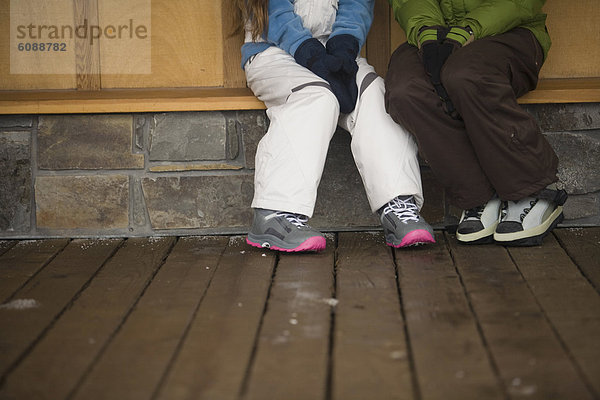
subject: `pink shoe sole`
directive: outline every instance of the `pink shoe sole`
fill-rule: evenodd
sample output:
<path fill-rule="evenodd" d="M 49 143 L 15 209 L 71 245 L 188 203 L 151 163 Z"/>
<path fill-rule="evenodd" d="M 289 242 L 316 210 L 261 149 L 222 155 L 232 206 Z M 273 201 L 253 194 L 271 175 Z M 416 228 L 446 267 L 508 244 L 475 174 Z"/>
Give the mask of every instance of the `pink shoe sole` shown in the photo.
<path fill-rule="evenodd" d="M 416 230 L 409 233 L 404 237 L 400 244 L 396 245 L 390 244 L 392 243 L 387 243 L 387 245 L 396 248 L 400 248 L 430 243 L 435 243 L 435 240 L 431 234 L 428 231 L 420 229 L 422 230 Z"/>
<path fill-rule="evenodd" d="M 285 252 L 303 252 L 312 251 L 317 252 L 326 249 L 326 240 L 324 237 L 316 236 L 310 238 L 306 240 L 301 244 L 297 247 L 292 249 L 286 249 L 275 246 L 262 246 L 261 244 L 252 242 L 247 237 L 246 240 L 247 244 L 251 245 L 251 246 L 260 248 L 267 249 L 275 250 Z"/>

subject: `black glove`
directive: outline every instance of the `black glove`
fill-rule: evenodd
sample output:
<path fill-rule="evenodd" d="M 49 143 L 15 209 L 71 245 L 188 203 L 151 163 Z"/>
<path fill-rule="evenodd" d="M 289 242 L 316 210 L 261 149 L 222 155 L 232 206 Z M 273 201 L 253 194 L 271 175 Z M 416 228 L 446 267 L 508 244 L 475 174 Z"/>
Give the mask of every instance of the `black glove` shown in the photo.
<path fill-rule="evenodd" d="M 338 71 L 341 67 L 341 61 L 336 59 L 328 54 L 323 44 L 319 40 L 312 38 L 304 41 L 297 49 L 294 55 L 294 57 L 297 63 L 307 68 L 320 77 L 327 80 L 333 72 Z"/>
<path fill-rule="evenodd" d="M 456 110 L 446 90 L 441 82 L 441 69 L 448 58 L 461 44 L 454 40 L 448 40 L 446 37 L 449 32 L 449 28 L 439 27 L 423 27 L 419 33 L 419 40 L 422 59 L 426 73 L 430 76 L 430 79 L 438 95 L 446 105 L 445 112 L 454 119 L 460 119 L 460 116 Z"/>
<path fill-rule="evenodd" d="M 437 76 L 436 78 L 437 82 L 441 82 L 439 75 L 442 67 L 448 58 L 452 53 L 468 43 L 468 42 L 472 41 L 472 33 L 468 27 L 466 28 L 455 26 L 441 32 L 441 34 L 445 34 L 443 41 L 439 42 L 438 47 L 437 68 Z"/>
<path fill-rule="evenodd" d="M 351 35 L 343 34 L 331 38 L 327 41 L 326 48 L 328 53 L 340 60 L 342 63 L 340 71 L 341 76 L 347 87 L 351 101 L 351 108 L 347 110 L 342 110 L 343 113 L 349 113 L 354 109 L 358 96 L 358 89 L 356 81 L 356 75 L 358 70 L 358 66 L 356 60 L 359 50 L 359 43 L 357 39 Z"/>
<path fill-rule="evenodd" d="M 420 48 L 422 59 L 426 73 L 429 75 L 433 84 L 441 84 L 441 70 L 447 59 L 454 50 L 450 43 L 445 43 L 444 39 L 449 29 L 442 27 L 434 26 L 432 27 L 425 27 L 420 30 L 418 38 L 420 44 Z"/>
<path fill-rule="evenodd" d="M 327 53 L 325 46 L 314 37 L 303 42 L 296 50 L 294 57 L 297 63 L 307 68 L 314 73 L 328 82 L 340 105 L 340 112 L 345 113 L 350 112 L 354 107 L 355 102 L 352 98 L 344 80 L 340 72 L 342 68 L 342 60 Z"/>

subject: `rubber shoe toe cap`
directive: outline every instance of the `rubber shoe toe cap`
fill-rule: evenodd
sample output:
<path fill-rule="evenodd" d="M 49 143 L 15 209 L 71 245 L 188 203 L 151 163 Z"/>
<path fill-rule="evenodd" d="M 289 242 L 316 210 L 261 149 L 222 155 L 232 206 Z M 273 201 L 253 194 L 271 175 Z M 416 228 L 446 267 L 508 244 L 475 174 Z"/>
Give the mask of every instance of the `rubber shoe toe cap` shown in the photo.
<path fill-rule="evenodd" d="M 498 224 L 496 228 L 496 233 L 511 233 L 516 232 L 523 231 L 523 227 L 521 223 L 516 222 L 512 221 L 506 221 Z"/>

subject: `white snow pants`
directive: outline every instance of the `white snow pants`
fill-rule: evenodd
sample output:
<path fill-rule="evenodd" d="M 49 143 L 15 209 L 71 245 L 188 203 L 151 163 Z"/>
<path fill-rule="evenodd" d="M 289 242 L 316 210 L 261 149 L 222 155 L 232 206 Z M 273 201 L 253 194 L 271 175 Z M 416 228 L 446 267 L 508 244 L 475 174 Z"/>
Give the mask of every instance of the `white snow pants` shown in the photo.
<path fill-rule="evenodd" d="M 272 46 L 249 60 L 245 67 L 248 85 L 255 95 L 266 104 L 270 125 L 268 131 L 259 143 L 256 156 L 255 191 L 252 207 L 297 213 L 312 216 L 316 200 L 317 190 L 322 175 L 329 144 L 338 124 L 352 134 L 351 150 L 363 182 L 371 209 L 375 211 L 398 195 L 414 195 L 419 209 L 423 203 L 423 199 L 416 143 L 410 134 L 392 120 L 384 108 L 384 82 L 364 58 L 358 58 L 357 84 L 359 89 L 359 96 L 353 113 L 340 115 L 338 102 L 325 80 L 295 62 L 293 57 L 279 48 Z"/>

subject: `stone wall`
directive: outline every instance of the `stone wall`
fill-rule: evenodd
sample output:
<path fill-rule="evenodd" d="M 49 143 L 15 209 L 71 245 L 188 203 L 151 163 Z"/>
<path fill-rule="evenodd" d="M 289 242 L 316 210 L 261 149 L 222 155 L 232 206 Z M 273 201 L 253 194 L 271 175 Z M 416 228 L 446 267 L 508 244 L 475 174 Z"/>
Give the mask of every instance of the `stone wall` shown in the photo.
<path fill-rule="evenodd" d="M 9 116 L 0 116 L 0 238 L 116 236 L 141 236 L 176 234 L 244 233 L 250 224 L 252 212 L 249 206 L 253 195 L 254 156 L 258 142 L 269 124 L 263 111 L 133 114 Z M 600 103 L 564 105 L 532 105 L 526 107 L 536 118 L 561 159 L 559 175 L 562 184 L 571 194 L 565 209 L 565 226 L 600 225 Z M 360 177 L 351 158 L 349 133 L 339 130 L 332 139 L 311 225 L 326 230 L 378 229 L 378 221 L 370 212 Z M 430 170 L 424 164 L 422 171 L 426 200 L 423 215 L 437 228 L 454 225 L 460 212 L 446 204 L 443 192 Z"/>

